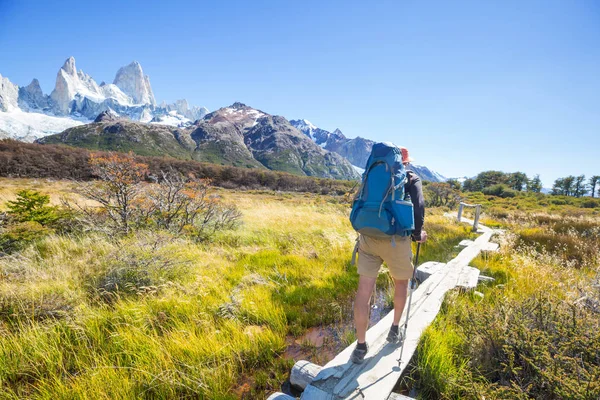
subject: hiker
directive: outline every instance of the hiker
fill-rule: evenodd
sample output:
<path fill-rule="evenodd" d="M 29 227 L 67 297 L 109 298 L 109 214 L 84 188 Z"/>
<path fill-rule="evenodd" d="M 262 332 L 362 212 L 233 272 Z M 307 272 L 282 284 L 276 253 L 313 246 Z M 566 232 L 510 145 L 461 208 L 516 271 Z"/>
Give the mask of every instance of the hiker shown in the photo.
<path fill-rule="evenodd" d="M 359 282 L 354 307 L 354 319 L 357 338 L 357 345 L 351 356 L 352 363 L 362 363 L 368 351 L 368 346 L 365 339 L 369 321 L 369 303 L 382 262 L 386 263 L 395 285 L 394 300 L 394 318 L 387 337 L 388 342 L 399 343 L 404 339 L 399 327 L 400 319 L 406 302 L 408 283 L 413 274 L 411 239 L 422 244 L 427 238 L 427 232 L 422 229 L 424 221 L 424 201 L 421 180 L 410 168 L 409 164 L 412 160 L 407 149 L 388 143 L 378 143 L 374 145 L 363 178 L 363 182 L 353 206 L 353 212 L 350 218 L 359 235 L 353 258 L 358 254 L 358 264 Z"/>

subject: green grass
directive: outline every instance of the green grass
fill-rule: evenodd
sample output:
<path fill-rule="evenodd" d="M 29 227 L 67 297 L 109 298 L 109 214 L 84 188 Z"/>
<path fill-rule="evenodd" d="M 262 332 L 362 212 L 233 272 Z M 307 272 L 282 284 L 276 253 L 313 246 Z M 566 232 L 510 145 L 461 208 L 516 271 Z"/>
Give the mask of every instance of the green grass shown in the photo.
<path fill-rule="evenodd" d="M 494 277 L 497 281 L 477 286 L 484 298 L 468 293 L 451 292 L 447 295 L 440 314 L 431 326 L 424 333 L 417 352 L 417 359 L 407 383 L 418 388 L 420 398 L 456 399 L 460 398 L 487 399 L 596 399 L 600 394 L 600 315 L 596 309 L 600 301 L 600 292 L 596 285 L 600 277 L 597 258 L 600 248 L 596 236 L 589 235 L 600 227 L 600 221 L 589 218 L 575 220 L 547 214 L 526 214 L 510 213 L 501 223 L 509 229 L 502 243 L 503 251 L 498 254 L 483 254 L 470 264 L 482 270 L 482 274 Z M 575 260 L 572 246 L 576 246 L 579 254 L 587 255 L 582 263 Z"/>
<path fill-rule="evenodd" d="M 100 234 L 50 235 L 28 246 L 18 253 L 0 258 L 0 398 L 179 398 L 234 399 L 244 394 L 250 398 L 264 398 L 269 392 L 278 390 L 287 377 L 294 361 L 283 357 L 288 336 L 301 337 L 309 327 L 326 327 L 334 332 L 341 348 L 355 341 L 351 320 L 351 307 L 358 279 L 355 266 L 349 264 L 356 235 L 348 221 L 349 206 L 338 198 L 306 194 L 247 193 L 223 190 L 219 192 L 228 201 L 235 201 L 243 214 L 243 224 L 238 230 L 219 232 L 209 243 L 199 243 L 164 232 L 140 231 L 126 237 L 108 237 Z M 455 244 L 470 235 L 468 227 L 459 225 L 435 212 L 429 214 L 426 224 L 431 240 L 421 249 L 421 260 L 448 261 L 456 251 Z M 377 289 L 386 291 L 389 299 L 391 286 L 387 275 L 380 275 Z M 70 186 L 57 185 L 53 198 Z M 312 355 L 322 357 L 322 350 L 313 348 Z"/>

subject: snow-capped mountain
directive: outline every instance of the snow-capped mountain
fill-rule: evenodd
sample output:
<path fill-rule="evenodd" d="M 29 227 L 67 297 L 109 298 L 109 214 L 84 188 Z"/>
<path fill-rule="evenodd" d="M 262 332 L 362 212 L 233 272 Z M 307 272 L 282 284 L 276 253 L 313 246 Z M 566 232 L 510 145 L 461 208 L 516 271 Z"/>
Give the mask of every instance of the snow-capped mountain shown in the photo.
<path fill-rule="evenodd" d="M 28 86 L 19 87 L 0 75 L 0 131 L 4 131 L 5 136 L 27 141 L 31 141 L 44 136 L 60 132 L 68 128 L 93 121 L 102 111 L 111 110 L 120 116 L 137 121 L 178 126 L 188 126 L 208 113 L 207 108 L 194 106 L 190 107 L 186 100 L 179 100 L 171 104 L 162 103 L 157 106 L 148 75 L 144 75 L 141 65 L 136 61 L 119 69 L 112 83 L 97 83 L 92 77 L 76 67 L 75 58 L 69 57 L 58 71 L 54 90 L 48 95 L 44 95 L 37 79 L 33 79 Z"/>
<path fill-rule="evenodd" d="M 350 161 L 357 171 L 362 174 L 372 148 L 374 141 L 359 137 L 352 139 L 346 138 L 344 134 L 338 129 L 331 132 L 325 130 L 317 127 L 306 119 L 290 120 L 291 124 L 322 147 L 327 150 L 338 153 Z M 421 165 L 411 164 L 411 169 L 419 175 L 422 179 L 434 182 L 441 182 L 447 180 L 444 176 Z"/>

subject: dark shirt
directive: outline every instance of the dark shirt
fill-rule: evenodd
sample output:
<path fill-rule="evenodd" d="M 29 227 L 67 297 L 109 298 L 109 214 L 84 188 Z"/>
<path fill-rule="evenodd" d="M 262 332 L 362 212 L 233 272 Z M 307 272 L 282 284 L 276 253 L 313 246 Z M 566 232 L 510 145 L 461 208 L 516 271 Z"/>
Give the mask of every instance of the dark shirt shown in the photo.
<path fill-rule="evenodd" d="M 413 203 L 414 217 L 415 229 L 412 235 L 413 240 L 420 240 L 422 228 L 424 223 L 425 211 L 424 199 L 421 181 L 419 177 L 414 171 L 407 169 L 407 177 L 408 181 L 405 185 L 405 193 L 409 195 L 412 203 Z"/>

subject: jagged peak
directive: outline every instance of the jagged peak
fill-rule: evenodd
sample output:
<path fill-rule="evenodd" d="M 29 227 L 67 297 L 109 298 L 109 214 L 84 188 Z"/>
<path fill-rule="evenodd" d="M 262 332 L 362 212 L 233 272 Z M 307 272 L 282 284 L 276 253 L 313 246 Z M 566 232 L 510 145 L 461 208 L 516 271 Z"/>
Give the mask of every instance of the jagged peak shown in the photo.
<path fill-rule="evenodd" d="M 74 56 L 70 56 L 64 63 L 61 69 L 68 73 L 70 75 L 75 75 L 77 72 L 75 60 Z"/>
<path fill-rule="evenodd" d="M 136 61 L 134 61 L 129 64 L 120 68 L 117 72 L 113 81 L 113 83 L 120 88 L 123 92 L 131 97 L 137 104 L 145 104 L 147 103 L 155 105 L 156 103 L 150 83 L 149 77 L 144 73 L 140 63 Z"/>
<path fill-rule="evenodd" d="M 246 104 L 239 102 L 235 102 L 230 106 L 225 108 L 242 109 L 249 108 Z"/>

